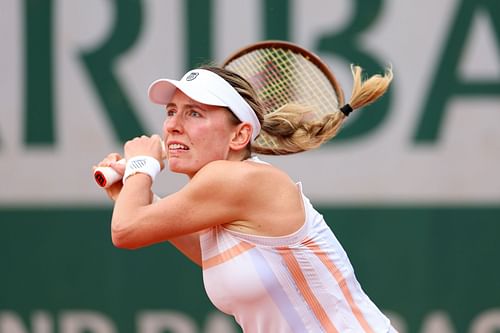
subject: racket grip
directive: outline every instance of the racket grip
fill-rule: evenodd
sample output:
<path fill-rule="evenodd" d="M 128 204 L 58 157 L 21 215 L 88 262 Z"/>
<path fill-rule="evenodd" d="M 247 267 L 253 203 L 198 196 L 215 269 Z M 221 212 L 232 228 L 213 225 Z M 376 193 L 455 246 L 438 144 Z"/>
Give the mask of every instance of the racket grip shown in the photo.
<path fill-rule="evenodd" d="M 99 186 L 103 188 L 107 188 L 109 187 L 118 181 L 122 180 L 122 175 L 116 172 L 113 168 L 109 167 L 97 167 L 94 171 L 94 178 L 98 186 Z M 120 159 L 117 163 L 121 164 L 125 164 L 126 163 L 125 159 Z"/>

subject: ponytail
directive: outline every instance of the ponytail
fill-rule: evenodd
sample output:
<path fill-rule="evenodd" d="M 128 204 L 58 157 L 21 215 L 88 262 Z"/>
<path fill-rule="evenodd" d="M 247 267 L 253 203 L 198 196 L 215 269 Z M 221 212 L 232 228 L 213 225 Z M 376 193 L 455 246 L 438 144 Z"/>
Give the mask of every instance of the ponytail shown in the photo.
<path fill-rule="evenodd" d="M 349 102 L 331 113 L 325 115 L 319 120 L 308 120 L 307 114 L 312 110 L 300 105 L 289 104 L 274 112 L 264 115 L 260 139 L 251 147 L 255 153 L 273 155 L 285 155 L 310 150 L 318 147 L 335 136 L 341 127 L 344 120 L 352 111 L 371 104 L 381 97 L 387 90 L 393 78 L 392 68 L 388 68 L 383 76 L 378 74 L 363 80 L 361 67 L 352 65 L 353 85 L 351 97 Z M 259 141 L 264 143 L 259 145 Z"/>

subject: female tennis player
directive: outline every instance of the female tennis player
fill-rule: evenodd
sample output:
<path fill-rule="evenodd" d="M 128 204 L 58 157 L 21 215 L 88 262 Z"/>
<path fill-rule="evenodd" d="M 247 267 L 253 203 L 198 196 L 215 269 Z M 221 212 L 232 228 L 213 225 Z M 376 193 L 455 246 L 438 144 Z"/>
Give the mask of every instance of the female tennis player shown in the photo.
<path fill-rule="evenodd" d="M 363 82 L 360 67 L 354 67 L 354 92 L 348 105 L 331 111 L 337 116 L 321 122 L 310 123 L 305 110 L 300 117 L 291 114 L 301 111 L 280 110 L 270 115 L 263 114 L 264 107 L 252 85 L 238 74 L 223 68 L 207 66 L 189 71 L 181 80 L 159 79 L 149 87 L 149 96 L 152 102 L 165 106 L 166 117 L 163 127 L 163 139 L 158 135 L 137 137 L 124 144 L 124 157 L 117 153 L 110 154 L 99 163 L 98 167 L 110 167 L 123 176 L 123 180 L 105 189 L 114 203 L 111 227 L 113 244 L 120 248 L 135 249 L 168 240 L 185 255 L 202 268 L 205 288 L 210 299 L 218 309 L 233 316 L 246 333 L 312 332 L 395 332 L 389 321 L 364 292 L 357 280 L 347 255 L 331 230 L 303 193 L 301 183 L 293 182 L 285 172 L 259 159 L 253 154 L 255 141 L 261 135 L 273 136 L 283 154 L 309 150 L 334 136 L 348 112 L 375 101 L 386 91 L 392 78 L 391 70 Z M 160 199 L 151 190 L 154 178 L 164 167 L 165 157 L 170 171 L 187 175 L 190 181 L 179 191 Z M 126 158 L 126 166 L 116 162 Z"/>

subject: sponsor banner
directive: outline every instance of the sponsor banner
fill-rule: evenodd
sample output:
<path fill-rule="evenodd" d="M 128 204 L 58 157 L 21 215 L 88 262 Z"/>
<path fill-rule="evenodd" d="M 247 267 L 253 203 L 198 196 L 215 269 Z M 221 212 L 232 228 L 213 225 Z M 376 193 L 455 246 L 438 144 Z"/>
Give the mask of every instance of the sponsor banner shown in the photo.
<path fill-rule="evenodd" d="M 404 2 L 395 0 L 319 1 L 243 1 L 223 0 L 202 2 L 149 0 L 145 1 L 34 1 L 3 0 L 0 5 L 0 33 L 2 44 L 0 59 L 0 178 L 4 190 L 0 191 L 0 205 L 107 205 L 106 197 L 93 183 L 90 167 L 110 152 L 121 152 L 123 142 L 137 135 L 161 133 L 164 114 L 161 107 L 151 104 L 146 95 L 148 84 L 160 77 L 180 77 L 187 69 L 212 60 L 219 62 L 236 49 L 253 42 L 265 39 L 286 39 L 300 44 L 319 54 L 333 69 L 349 98 L 351 90 L 350 63 L 361 64 L 370 75 L 381 72 L 391 64 L 396 76 L 391 90 L 380 102 L 352 115 L 337 139 L 316 151 L 269 160 L 288 171 L 294 179 L 302 181 L 306 191 L 315 202 L 348 204 L 385 203 L 459 204 L 494 203 L 500 201 L 500 179 L 497 175 L 500 164 L 500 16 L 500 3 L 489 0 L 460 0 Z M 163 172 L 154 188 L 161 196 L 174 191 L 186 182 L 186 177 Z"/>

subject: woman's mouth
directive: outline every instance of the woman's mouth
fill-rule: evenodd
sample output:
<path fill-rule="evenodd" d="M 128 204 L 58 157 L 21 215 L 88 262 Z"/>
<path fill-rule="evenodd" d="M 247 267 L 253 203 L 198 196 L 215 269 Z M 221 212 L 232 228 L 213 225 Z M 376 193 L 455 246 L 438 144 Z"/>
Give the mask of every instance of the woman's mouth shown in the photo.
<path fill-rule="evenodd" d="M 178 143 L 172 143 L 174 144 L 169 144 L 168 147 L 169 151 L 176 151 L 185 150 L 189 150 L 189 147 L 186 146 L 182 144 Z"/>

